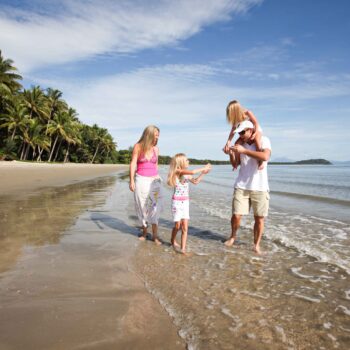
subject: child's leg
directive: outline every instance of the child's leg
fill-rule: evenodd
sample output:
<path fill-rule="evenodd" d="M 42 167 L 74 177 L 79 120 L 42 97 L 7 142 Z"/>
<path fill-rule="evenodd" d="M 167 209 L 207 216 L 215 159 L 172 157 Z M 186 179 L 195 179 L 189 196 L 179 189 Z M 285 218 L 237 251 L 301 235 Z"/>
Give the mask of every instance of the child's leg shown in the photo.
<path fill-rule="evenodd" d="M 181 246 L 177 243 L 176 238 L 176 236 L 178 231 L 181 227 L 181 221 L 177 221 L 179 222 L 175 222 L 173 229 L 172 228 L 171 245 L 173 245 L 175 247 L 179 247 Z"/>
<path fill-rule="evenodd" d="M 236 161 L 235 154 L 233 150 L 230 150 L 229 153 L 230 162 L 233 168 L 233 171 L 236 167 Z"/>
<path fill-rule="evenodd" d="M 239 153 L 235 152 L 234 152 L 231 150 L 229 154 L 230 154 L 230 161 L 234 169 L 237 169 L 238 165 L 237 163 L 237 159 L 239 159 Z M 238 144 L 241 145 L 243 144 L 243 140 L 240 138 L 238 138 L 235 143 L 236 146 Z"/>
<path fill-rule="evenodd" d="M 153 236 L 152 238 L 154 242 L 158 245 L 162 244 L 160 240 L 159 240 L 157 235 L 158 231 L 158 225 L 156 224 L 152 224 L 152 232 Z"/>
<path fill-rule="evenodd" d="M 255 140 L 256 149 L 259 151 L 263 150 L 262 149 L 262 145 L 261 136 L 262 138 L 261 132 L 257 132 L 256 137 L 255 135 L 255 139 L 254 142 Z M 258 169 L 261 170 L 264 168 L 264 162 L 262 161 L 258 161 Z"/>
<path fill-rule="evenodd" d="M 186 251 L 187 236 L 188 232 L 188 219 L 182 219 L 181 222 L 182 233 L 181 240 L 181 249 L 182 253 L 185 253 Z"/>

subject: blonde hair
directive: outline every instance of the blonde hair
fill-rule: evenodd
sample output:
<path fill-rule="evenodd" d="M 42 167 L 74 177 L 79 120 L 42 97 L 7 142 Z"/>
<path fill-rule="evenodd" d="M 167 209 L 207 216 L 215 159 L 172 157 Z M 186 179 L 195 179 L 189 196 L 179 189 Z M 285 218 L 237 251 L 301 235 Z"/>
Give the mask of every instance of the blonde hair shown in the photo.
<path fill-rule="evenodd" d="M 234 100 L 229 102 L 226 109 L 226 116 L 227 122 L 234 126 L 246 119 L 245 110 L 240 104 L 237 100 Z"/>
<path fill-rule="evenodd" d="M 144 130 L 141 137 L 138 142 L 140 144 L 141 150 L 141 154 L 146 154 L 155 144 L 155 131 L 156 131 L 160 132 L 159 128 L 153 125 L 148 125 Z"/>
<path fill-rule="evenodd" d="M 186 167 L 187 156 L 183 153 L 178 153 L 171 159 L 169 171 L 168 175 L 167 184 L 172 187 L 175 187 L 176 183 L 176 178 L 178 178 L 177 171 L 187 168 Z"/>

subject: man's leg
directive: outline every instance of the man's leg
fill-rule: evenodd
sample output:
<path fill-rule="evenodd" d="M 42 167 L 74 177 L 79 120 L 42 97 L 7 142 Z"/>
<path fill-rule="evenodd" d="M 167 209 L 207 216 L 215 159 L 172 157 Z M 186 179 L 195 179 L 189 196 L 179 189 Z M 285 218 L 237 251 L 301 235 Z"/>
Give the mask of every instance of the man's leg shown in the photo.
<path fill-rule="evenodd" d="M 244 189 L 235 188 L 233 196 L 232 205 L 231 229 L 231 235 L 229 239 L 225 241 L 225 245 L 229 247 L 233 245 L 235 238 L 236 240 L 236 235 L 237 231 L 240 226 L 241 219 L 242 215 L 246 215 L 249 213 L 249 209 L 250 205 L 248 193 Z"/>
<path fill-rule="evenodd" d="M 264 217 L 255 216 L 254 233 L 254 250 L 257 254 L 261 254 L 260 246 L 260 242 L 263 234 L 264 226 Z"/>
<path fill-rule="evenodd" d="M 261 253 L 260 246 L 260 242 L 263 234 L 264 226 L 264 218 L 268 215 L 269 203 L 269 199 L 270 197 L 268 192 L 251 191 L 251 201 L 254 212 L 255 223 L 254 226 L 254 251 L 259 254 Z"/>
<path fill-rule="evenodd" d="M 231 235 L 229 239 L 224 242 L 225 245 L 229 247 L 230 247 L 233 245 L 236 238 L 236 234 L 238 229 L 240 226 L 241 219 L 241 215 L 234 214 L 231 218 Z"/>

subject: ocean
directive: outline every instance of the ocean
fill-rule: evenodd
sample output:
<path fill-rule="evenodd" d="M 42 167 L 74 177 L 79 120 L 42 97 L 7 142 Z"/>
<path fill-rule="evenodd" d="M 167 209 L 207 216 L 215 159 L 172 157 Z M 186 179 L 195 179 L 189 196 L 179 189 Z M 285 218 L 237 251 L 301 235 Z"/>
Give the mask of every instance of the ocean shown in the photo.
<path fill-rule="evenodd" d="M 160 220 L 160 236 L 164 242 L 163 247 L 157 247 L 149 242 L 140 245 L 134 258 L 133 267 L 142 279 L 147 288 L 168 312 L 189 349 L 348 349 L 350 345 L 350 286 L 349 282 L 350 262 L 350 166 L 270 165 L 268 169 L 271 194 L 270 209 L 261 246 L 264 254 L 258 257 L 252 250 L 252 215 L 244 218 L 234 247 L 226 248 L 222 242 L 230 235 L 230 221 L 233 186 L 237 173 L 229 166 L 215 166 L 199 185 L 191 187 L 190 221 L 188 243 L 189 257 L 175 253 L 169 245 L 172 223 L 170 207 L 171 190 L 165 186 L 166 198 L 165 207 Z M 133 210 L 133 201 L 130 193 L 128 222 L 137 225 Z M 168 167 L 161 167 L 160 173 L 165 182 Z"/>

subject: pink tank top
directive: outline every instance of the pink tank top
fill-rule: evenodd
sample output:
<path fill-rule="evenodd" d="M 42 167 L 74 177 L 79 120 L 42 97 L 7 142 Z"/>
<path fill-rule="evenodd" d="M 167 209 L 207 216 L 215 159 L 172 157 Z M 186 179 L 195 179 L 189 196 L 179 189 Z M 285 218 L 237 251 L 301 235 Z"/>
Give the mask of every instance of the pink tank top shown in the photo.
<path fill-rule="evenodd" d="M 158 175 L 157 162 L 157 156 L 155 151 L 153 148 L 153 154 L 151 158 L 149 160 L 143 155 L 140 156 L 137 161 L 137 168 L 136 173 L 139 175 L 147 177 L 151 177 L 156 176 Z"/>

